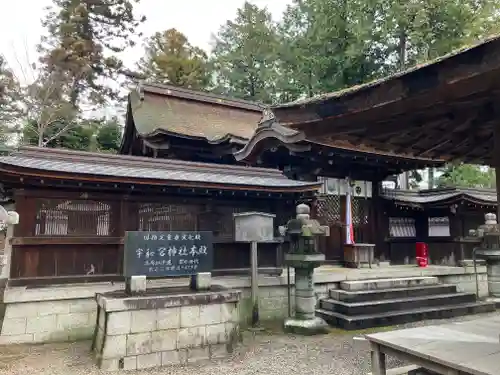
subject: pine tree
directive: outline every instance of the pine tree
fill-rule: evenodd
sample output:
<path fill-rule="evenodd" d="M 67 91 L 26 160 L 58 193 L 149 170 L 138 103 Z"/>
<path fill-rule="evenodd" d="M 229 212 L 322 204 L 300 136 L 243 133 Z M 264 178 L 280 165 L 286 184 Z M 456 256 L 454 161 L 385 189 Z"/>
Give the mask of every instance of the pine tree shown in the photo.
<path fill-rule="evenodd" d="M 191 45 L 185 35 L 175 29 L 170 29 L 163 32 L 157 32 L 146 41 L 145 50 L 145 55 L 140 61 L 138 65 L 138 73 L 142 75 L 146 80 L 154 83 L 169 84 L 194 89 L 204 89 L 208 87 L 211 77 L 207 54 L 201 49 Z"/>

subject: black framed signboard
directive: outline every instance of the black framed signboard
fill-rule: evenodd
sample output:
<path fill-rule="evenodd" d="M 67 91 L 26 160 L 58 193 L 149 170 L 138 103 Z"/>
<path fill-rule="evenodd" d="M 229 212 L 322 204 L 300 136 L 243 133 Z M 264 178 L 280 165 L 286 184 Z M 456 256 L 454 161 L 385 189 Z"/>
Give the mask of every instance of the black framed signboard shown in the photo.
<path fill-rule="evenodd" d="M 163 231 L 159 232 L 141 231 L 130 231 L 125 233 L 124 250 L 124 273 L 125 277 L 143 275 L 150 277 L 188 276 L 203 272 L 211 272 L 213 265 L 213 233 L 208 231 Z"/>

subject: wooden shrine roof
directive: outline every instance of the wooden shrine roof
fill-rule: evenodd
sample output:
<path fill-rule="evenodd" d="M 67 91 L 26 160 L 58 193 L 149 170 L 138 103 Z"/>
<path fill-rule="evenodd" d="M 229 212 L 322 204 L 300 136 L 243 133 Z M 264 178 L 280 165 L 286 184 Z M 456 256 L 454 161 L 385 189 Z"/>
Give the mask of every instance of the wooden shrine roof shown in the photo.
<path fill-rule="evenodd" d="M 233 153 L 236 160 L 254 164 L 267 150 L 270 154 L 277 153 L 277 147 L 285 147 L 292 153 L 298 154 L 307 159 L 311 159 L 311 166 L 324 168 L 322 172 L 332 176 L 333 172 L 349 173 L 352 178 L 363 179 L 384 178 L 388 175 L 398 174 L 408 170 L 420 169 L 428 167 L 437 167 L 443 165 L 444 161 L 408 155 L 404 153 L 397 154 L 393 152 L 383 151 L 378 151 L 372 148 L 354 144 L 346 140 L 336 140 L 326 145 L 310 141 L 303 132 L 280 124 L 271 114 L 266 113 L 261 123 L 250 140 L 239 150 Z M 282 154 L 272 160 L 284 162 Z"/>
<path fill-rule="evenodd" d="M 418 190 L 383 189 L 382 196 L 384 199 L 391 200 L 400 205 L 405 205 L 417 207 L 450 205 L 461 201 L 465 201 L 481 205 L 497 205 L 497 195 L 494 189 L 451 188 L 435 188 L 437 189 Z"/>
<path fill-rule="evenodd" d="M 149 137 L 161 133 L 180 136 L 186 138 L 199 139 L 217 143 L 232 137 L 243 139 L 248 139 L 253 133 L 261 117 L 264 107 L 256 103 L 237 99 L 233 99 L 209 93 L 191 90 L 172 86 L 151 84 L 141 84 L 137 90 L 133 90 L 129 95 L 129 101 L 127 115 L 128 119 L 127 126 L 133 126 L 142 137 Z"/>
<path fill-rule="evenodd" d="M 498 111 L 500 84 L 500 37 L 494 36 L 475 45 L 387 78 L 337 92 L 278 106 L 271 108 L 276 121 L 283 126 L 302 131 L 308 140 L 332 146 L 340 140 L 349 142 L 357 147 L 367 147 L 377 152 L 404 154 L 408 156 L 490 164 L 493 147 L 493 124 L 499 120 Z"/>
<path fill-rule="evenodd" d="M 283 125 L 279 123 L 273 118 L 267 124 L 261 125 L 257 128 L 253 136 L 248 141 L 242 149 L 234 153 L 236 160 L 244 160 L 250 157 L 260 143 L 270 138 L 276 139 L 282 143 L 289 145 L 298 143 L 304 141 L 311 143 L 316 143 L 310 141 L 303 132 Z M 387 156 L 402 159 L 406 159 L 414 161 L 423 165 L 439 165 L 444 163 L 443 161 L 422 157 L 416 157 L 402 152 L 397 154 L 391 151 L 379 151 L 372 147 L 366 146 L 362 144 L 356 145 L 349 141 L 339 139 L 328 143 L 327 145 L 335 149 L 369 154 L 382 157 Z M 323 144 L 320 141 L 316 144 Z"/>
<path fill-rule="evenodd" d="M 239 166 L 219 166 L 214 164 L 198 163 L 173 160 L 131 156 L 102 154 L 67 150 L 30 147 L 25 147 L 9 155 L 0 156 L 0 171 L 4 176 L 8 175 L 25 176 L 71 180 L 91 180 L 95 182 L 107 182 L 145 184 L 212 189 L 281 192 L 304 192 L 315 191 L 319 189 L 321 183 L 296 181 L 288 179 L 279 170 Z"/>

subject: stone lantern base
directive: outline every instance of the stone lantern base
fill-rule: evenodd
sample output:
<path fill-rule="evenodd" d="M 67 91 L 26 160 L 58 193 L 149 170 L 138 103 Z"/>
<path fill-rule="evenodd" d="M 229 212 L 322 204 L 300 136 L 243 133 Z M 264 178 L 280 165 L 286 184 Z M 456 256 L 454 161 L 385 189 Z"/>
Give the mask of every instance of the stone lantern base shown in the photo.
<path fill-rule="evenodd" d="M 328 333 L 328 324 L 321 318 L 315 316 L 316 300 L 313 277 L 314 269 L 319 266 L 324 259 L 324 254 L 285 254 L 285 262 L 295 268 L 295 317 L 287 319 L 284 324 L 284 330 L 287 332 L 304 335 L 310 335 Z"/>
<path fill-rule="evenodd" d="M 304 320 L 299 320 L 295 318 L 290 318 L 286 320 L 284 324 L 284 328 L 285 332 L 297 334 L 302 335 L 310 335 L 323 334 L 328 333 L 328 325 L 322 318 L 318 317 L 313 317 L 315 318 Z"/>

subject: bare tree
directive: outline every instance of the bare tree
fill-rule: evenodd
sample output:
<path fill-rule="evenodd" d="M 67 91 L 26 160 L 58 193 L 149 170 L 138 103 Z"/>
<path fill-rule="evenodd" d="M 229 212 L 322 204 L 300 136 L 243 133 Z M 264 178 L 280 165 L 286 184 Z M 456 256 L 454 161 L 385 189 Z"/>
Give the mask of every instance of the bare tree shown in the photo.
<path fill-rule="evenodd" d="M 48 143 L 64 134 L 73 126 L 75 126 L 79 111 L 69 101 L 66 90 L 67 87 L 65 77 L 55 72 L 45 74 L 42 72 L 34 82 L 26 87 L 23 101 L 26 112 L 26 120 L 25 124 L 24 135 L 36 135 L 38 147 L 45 147 Z"/>

